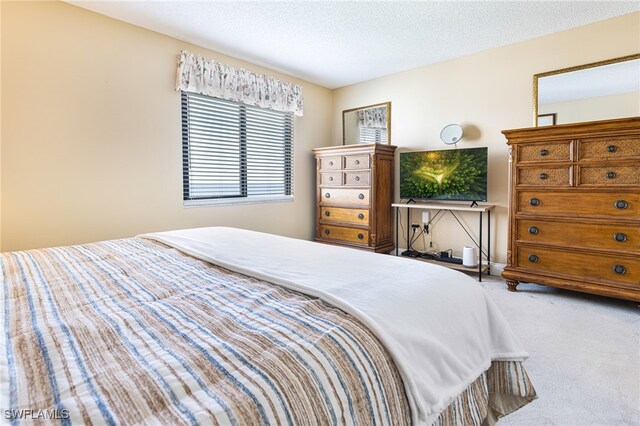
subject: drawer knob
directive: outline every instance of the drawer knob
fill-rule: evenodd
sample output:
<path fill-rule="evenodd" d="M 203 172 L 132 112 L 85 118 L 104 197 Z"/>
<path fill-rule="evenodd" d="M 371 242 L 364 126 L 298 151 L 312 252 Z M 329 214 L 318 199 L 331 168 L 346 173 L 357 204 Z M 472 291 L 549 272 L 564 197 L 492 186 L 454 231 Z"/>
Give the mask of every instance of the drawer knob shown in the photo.
<path fill-rule="evenodd" d="M 360 163 L 360 161 L 359 160 L 355 160 L 354 164 L 355 162 L 355 165 L 359 165 Z"/>
<path fill-rule="evenodd" d="M 335 165 L 334 164 L 333 161 L 330 161 L 329 164 L 331 166 Z"/>
<path fill-rule="evenodd" d="M 540 149 L 540 155 L 543 156 L 547 156 L 549 153 L 550 152 L 546 149 L 542 149 L 541 151 Z"/>
<path fill-rule="evenodd" d="M 358 195 L 358 198 L 361 200 L 365 199 L 364 198 L 364 193 L 363 195 L 362 193 Z"/>
<path fill-rule="evenodd" d="M 330 198 L 330 193 L 326 192 L 328 193 L 325 193 L 325 198 Z"/>
<path fill-rule="evenodd" d="M 329 217 L 330 215 L 330 211 L 325 211 L 325 216 Z"/>
<path fill-rule="evenodd" d="M 617 200 L 615 204 L 616 209 L 620 209 L 621 210 L 625 209 L 628 207 L 628 203 L 624 200 Z"/>
<path fill-rule="evenodd" d="M 606 177 L 609 179 L 615 179 L 616 177 L 616 173 L 613 171 L 609 171 L 608 173 L 607 171 Z"/>
<path fill-rule="evenodd" d="M 536 206 L 540 205 L 540 200 L 536 198 L 532 198 L 530 201 L 530 205 L 532 206 Z"/>
<path fill-rule="evenodd" d="M 617 151 L 617 147 L 614 145 L 610 145 L 607 147 L 607 151 L 611 153 L 613 153 Z"/>
<path fill-rule="evenodd" d="M 548 174 L 546 173 L 541 173 L 540 172 L 539 177 L 542 180 L 546 180 L 548 178 Z"/>
<path fill-rule="evenodd" d="M 359 218 L 357 219 L 363 220 L 364 218 L 364 214 L 360 213 L 359 213 L 357 217 Z"/>
<path fill-rule="evenodd" d="M 364 237 L 365 236 L 361 233 L 360 233 L 357 235 L 358 239 L 362 240 Z"/>
<path fill-rule="evenodd" d="M 330 234 L 330 230 L 329 229 L 325 229 L 325 231 L 324 231 L 326 235 L 329 235 Z"/>
<path fill-rule="evenodd" d="M 528 256 L 528 260 L 533 263 L 537 263 L 538 261 L 538 256 L 534 254 L 532 254 Z"/>
<path fill-rule="evenodd" d="M 537 227 L 533 226 L 532 226 L 528 228 L 528 232 L 533 235 L 537 235 L 539 233 L 539 229 Z"/>
<path fill-rule="evenodd" d="M 613 268 L 613 270 L 616 274 L 623 275 L 626 273 L 626 268 L 622 265 L 615 265 Z"/>
<path fill-rule="evenodd" d="M 335 179 L 333 177 L 329 177 L 329 181 L 333 181 Z"/>
<path fill-rule="evenodd" d="M 360 179 L 359 175 L 358 177 L 357 175 L 355 178 L 355 181 L 359 181 Z"/>
<path fill-rule="evenodd" d="M 627 241 L 627 237 L 626 234 L 622 233 L 615 233 L 614 238 L 615 241 L 620 242 L 625 242 Z"/>

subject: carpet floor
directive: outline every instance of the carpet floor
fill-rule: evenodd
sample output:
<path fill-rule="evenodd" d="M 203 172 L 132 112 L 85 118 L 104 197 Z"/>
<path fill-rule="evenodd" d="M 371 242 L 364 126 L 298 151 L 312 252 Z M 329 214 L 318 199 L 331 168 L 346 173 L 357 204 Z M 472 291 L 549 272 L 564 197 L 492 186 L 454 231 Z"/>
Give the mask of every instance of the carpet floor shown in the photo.
<path fill-rule="evenodd" d="M 503 280 L 492 277 L 481 284 L 495 301 L 531 356 L 524 364 L 538 393 L 538 399 L 500 421 L 498 425 L 640 425 L 640 307 L 637 303 L 578 293 L 531 284 L 520 284 L 517 293 L 508 292 Z"/>

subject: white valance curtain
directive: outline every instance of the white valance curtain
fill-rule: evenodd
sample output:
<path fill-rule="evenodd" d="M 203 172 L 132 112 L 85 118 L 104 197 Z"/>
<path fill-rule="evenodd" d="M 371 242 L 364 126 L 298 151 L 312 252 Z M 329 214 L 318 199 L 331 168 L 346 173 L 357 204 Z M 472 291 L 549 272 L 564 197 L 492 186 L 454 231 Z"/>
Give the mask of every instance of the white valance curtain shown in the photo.
<path fill-rule="evenodd" d="M 387 122 L 387 109 L 386 105 L 381 107 L 365 109 L 358 111 L 359 127 L 377 128 L 386 128 Z"/>
<path fill-rule="evenodd" d="M 202 94 L 284 112 L 293 112 L 297 116 L 303 116 L 303 99 L 301 86 L 282 81 L 263 74 L 258 74 L 242 69 L 238 69 L 198 56 L 186 51 L 182 51 L 179 57 L 177 75 L 176 90 Z"/>

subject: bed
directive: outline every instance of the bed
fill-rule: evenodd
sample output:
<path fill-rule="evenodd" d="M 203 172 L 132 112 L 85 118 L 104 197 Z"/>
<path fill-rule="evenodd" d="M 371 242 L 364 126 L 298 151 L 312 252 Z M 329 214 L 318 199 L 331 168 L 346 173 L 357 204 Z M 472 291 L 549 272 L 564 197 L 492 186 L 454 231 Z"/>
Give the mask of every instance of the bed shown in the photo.
<path fill-rule="evenodd" d="M 61 424 L 213 424 L 223 425 L 406 424 L 490 424 L 537 398 L 522 363 L 528 356 L 493 303 L 472 278 L 445 268 L 405 259 L 238 229 L 215 227 L 143 235 L 135 238 L 2 254 L 0 260 L 3 343 L 0 358 L 0 403 L 5 421 L 44 419 Z"/>

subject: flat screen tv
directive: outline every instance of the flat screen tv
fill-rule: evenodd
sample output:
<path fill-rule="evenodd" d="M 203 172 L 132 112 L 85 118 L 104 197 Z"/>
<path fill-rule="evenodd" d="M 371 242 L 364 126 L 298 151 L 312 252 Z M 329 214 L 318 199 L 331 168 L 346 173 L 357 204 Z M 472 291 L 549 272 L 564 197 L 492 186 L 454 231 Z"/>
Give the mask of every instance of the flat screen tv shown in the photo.
<path fill-rule="evenodd" d="M 488 148 L 454 149 L 400 153 L 400 199 L 427 200 L 487 201 L 487 186 Z"/>

